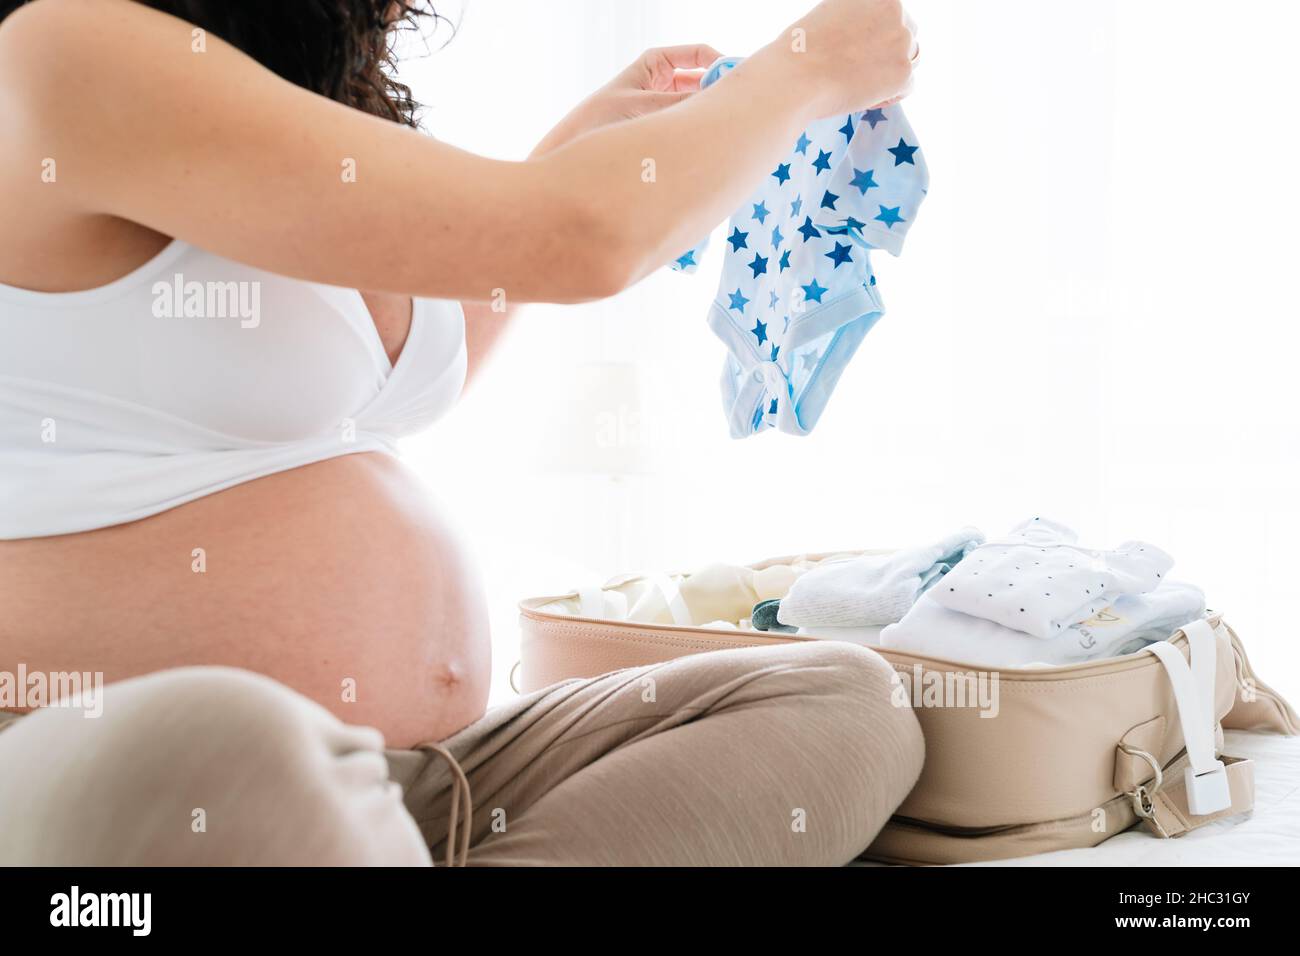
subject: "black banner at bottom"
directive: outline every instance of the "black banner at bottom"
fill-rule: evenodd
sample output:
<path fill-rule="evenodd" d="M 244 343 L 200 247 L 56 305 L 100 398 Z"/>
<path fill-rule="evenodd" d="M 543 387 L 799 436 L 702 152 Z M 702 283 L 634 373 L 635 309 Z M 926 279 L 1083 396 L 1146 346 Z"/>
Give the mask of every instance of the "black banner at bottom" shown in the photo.
<path fill-rule="evenodd" d="M 782 929 L 817 934 L 852 932 L 855 937 L 924 943 L 1005 940 L 1008 933 L 1052 933 L 1044 940 L 1068 941 L 1100 935 L 1181 938 L 1193 933 L 1228 940 L 1258 929 L 1275 932 L 1292 926 L 1295 906 L 1288 902 L 1291 871 L 1265 868 L 1108 869 L 956 868 L 916 869 L 883 867 L 834 870 L 269 870 L 0 869 L 0 922 L 7 942 L 110 941 L 219 942 L 291 940 L 296 943 L 419 939 L 449 942 L 467 932 L 482 932 L 485 943 L 535 945 L 556 933 L 628 933 L 679 928 L 693 941 L 713 930 L 732 942 Z"/>

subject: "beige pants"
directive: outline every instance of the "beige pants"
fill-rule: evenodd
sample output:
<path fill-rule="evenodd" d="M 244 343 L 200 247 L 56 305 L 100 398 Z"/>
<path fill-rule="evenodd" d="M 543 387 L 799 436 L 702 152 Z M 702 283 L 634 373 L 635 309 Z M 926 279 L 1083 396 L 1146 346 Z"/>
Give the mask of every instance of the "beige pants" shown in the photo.
<path fill-rule="evenodd" d="M 378 732 L 342 723 L 311 701 L 260 675 L 222 668 L 188 668 L 153 674 L 107 687 L 102 717 L 88 720 L 78 709 L 50 708 L 22 717 L 0 714 L 0 864 L 166 865 L 179 864 L 427 864 L 447 853 L 453 803 L 467 826 L 470 864 L 635 865 L 844 864 L 863 850 L 915 782 L 924 754 L 915 715 L 889 703 L 890 667 L 870 651 L 848 644 L 810 643 L 716 652 L 564 683 L 515 699 L 443 742 L 454 763 L 429 750 L 384 750 Z M 462 767 L 474 805 L 468 819 L 463 791 L 454 785 Z"/>

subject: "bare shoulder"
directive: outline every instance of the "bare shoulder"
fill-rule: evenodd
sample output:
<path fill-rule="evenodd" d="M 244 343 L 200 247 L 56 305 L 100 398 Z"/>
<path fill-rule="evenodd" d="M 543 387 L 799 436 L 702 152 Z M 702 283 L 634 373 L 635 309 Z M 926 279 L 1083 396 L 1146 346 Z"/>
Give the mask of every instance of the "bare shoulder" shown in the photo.
<path fill-rule="evenodd" d="M 192 27 L 184 21 L 131 0 L 31 0 L 0 22 L 0 107 L 13 119 L 65 119 L 71 113 L 104 109 L 116 86 L 166 65 L 169 50 L 175 58 L 188 52 Z"/>
<path fill-rule="evenodd" d="M 183 21 L 133 0 L 29 0 L 0 22 L 0 67 L 22 66 L 36 61 L 56 69 L 71 65 L 60 55 L 73 54 L 111 56 L 122 49 L 122 44 L 148 42 L 151 38 L 189 29 Z"/>
<path fill-rule="evenodd" d="M 221 73 L 230 69 L 231 49 L 213 38 L 205 38 L 209 56 L 195 55 L 192 24 L 132 0 L 30 0 L 0 22 L 0 149 L 0 203 L 51 224 L 56 217 L 115 212 L 109 203 L 122 193 L 115 176 L 152 174 L 140 155 L 152 155 L 160 162 L 176 157 L 165 137 L 169 121 L 181 127 L 175 134 L 195 140 L 194 129 L 204 111 L 184 108 L 196 99 L 196 89 L 222 90 Z M 51 183 L 57 169 L 59 189 L 32 189 L 34 170 Z"/>

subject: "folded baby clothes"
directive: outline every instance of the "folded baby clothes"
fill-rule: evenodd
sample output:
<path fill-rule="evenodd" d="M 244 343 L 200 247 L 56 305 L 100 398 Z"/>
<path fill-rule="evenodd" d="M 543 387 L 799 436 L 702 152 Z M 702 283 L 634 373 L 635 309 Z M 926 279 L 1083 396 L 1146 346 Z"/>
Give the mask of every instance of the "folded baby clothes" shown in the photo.
<path fill-rule="evenodd" d="M 796 580 L 780 604 L 778 619 L 782 624 L 800 627 L 856 627 L 885 625 L 900 621 L 922 593 L 983 542 L 983 535 L 977 529 L 965 527 L 929 545 L 885 554 L 869 554 L 819 565 Z"/>
<path fill-rule="evenodd" d="M 807 565 L 797 561 L 789 565 L 780 565 L 758 570 L 746 567 L 721 564 L 707 566 L 678 581 L 663 577 L 643 592 L 627 613 L 626 620 L 652 623 L 697 626 L 719 620 L 737 622 L 745 617 L 758 602 L 783 597 Z"/>
<path fill-rule="evenodd" d="M 936 605 L 991 621 L 1040 639 L 1054 638 L 1077 623 L 1088 620 L 1126 595 L 1141 595 L 1157 588 L 1174 563 L 1170 556 L 1156 546 L 1140 541 L 1126 542 L 1110 552 L 1078 547 L 1073 530 L 1046 519 L 1033 518 L 1017 526 L 1003 539 L 983 544 L 943 581 L 943 586 L 933 594 Z"/>
<path fill-rule="evenodd" d="M 1167 639 L 1173 631 L 1205 615 L 1204 594 L 1197 588 L 1188 584 L 1166 581 L 1150 592 L 1125 595 L 1084 620 L 1072 624 L 1054 638 L 1044 640 L 995 622 L 946 608 L 939 603 L 933 590 L 922 596 L 901 622 L 885 628 L 880 635 L 880 646 L 954 661 L 991 667 L 1020 667 L 1032 665 L 1066 665 L 1131 653 L 1153 642 Z"/>
<path fill-rule="evenodd" d="M 727 225 L 726 255 L 718 294 L 709 312 L 709 325 L 728 348 L 721 385 L 732 438 L 742 438 L 771 427 L 803 436 L 813 429 L 847 363 L 884 309 L 869 260 L 869 251 L 881 248 L 897 256 L 928 188 L 928 170 L 913 133 L 898 105 L 814 122 Z M 712 65 L 701 84 L 707 88 L 740 61 L 725 58 Z M 702 245 L 682 255 L 672 267 L 689 273 L 697 267 Z"/>

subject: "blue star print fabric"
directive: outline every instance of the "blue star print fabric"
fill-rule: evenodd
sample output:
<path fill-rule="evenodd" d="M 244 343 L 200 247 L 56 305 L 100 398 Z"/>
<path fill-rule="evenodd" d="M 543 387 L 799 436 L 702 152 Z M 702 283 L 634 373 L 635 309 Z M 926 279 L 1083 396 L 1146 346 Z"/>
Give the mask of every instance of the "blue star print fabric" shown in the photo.
<path fill-rule="evenodd" d="M 928 171 L 917 140 L 898 105 L 814 122 L 729 223 L 719 293 L 710 308 L 708 324 L 728 348 L 721 385 L 732 438 L 742 438 L 770 428 L 804 436 L 813 430 L 840 376 L 868 331 L 885 312 L 868 256 L 876 248 L 897 256 L 928 188 Z M 706 244 L 701 244 L 673 262 L 673 270 L 695 272 Z M 740 61 L 723 58 L 707 70 L 702 87 L 713 84 Z"/>

